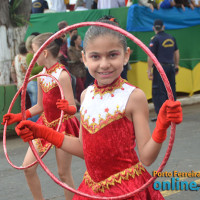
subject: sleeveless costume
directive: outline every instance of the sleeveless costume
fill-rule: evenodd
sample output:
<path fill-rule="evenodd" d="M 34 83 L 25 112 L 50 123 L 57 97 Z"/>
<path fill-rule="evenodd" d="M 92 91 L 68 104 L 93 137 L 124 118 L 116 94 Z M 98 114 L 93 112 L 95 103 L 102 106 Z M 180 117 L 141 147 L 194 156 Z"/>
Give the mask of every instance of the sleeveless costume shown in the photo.
<path fill-rule="evenodd" d="M 89 86 L 86 92 L 84 100 L 81 107 L 81 113 L 82 133 L 84 157 L 87 170 L 84 176 L 83 180 L 78 189 L 80 191 L 92 195 L 105 197 L 122 195 L 133 191 L 139 188 L 151 178 L 150 174 L 145 169 L 140 162 L 134 149 L 136 145 L 135 140 L 135 136 L 133 123 L 125 115 L 125 108 L 130 95 L 135 88 L 135 87 L 127 83 L 128 82 L 120 77 L 111 84 L 104 87 L 98 87 L 96 80 L 94 85 Z M 131 200 L 162 200 L 164 199 L 159 191 L 155 191 L 151 184 L 148 188 L 132 197 L 126 199 Z M 76 194 L 72 200 L 83 200 L 90 199 Z"/>
<path fill-rule="evenodd" d="M 55 80 L 54 81 L 51 77 L 45 76 L 41 76 L 39 80 L 39 83 L 42 89 L 43 95 L 43 107 L 44 111 L 36 123 L 52 128 L 56 131 L 60 118 L 61 110 L 58 109 L 56 105 L 57 100 L 62 98 L 61 97 L 60 90 Z M 65 114 L 63 118 L 62 124 L 59 132 L 61 132 L 65 134 L 78 137 L 79 131 L 79 123 L 78 119 L 74 116 L 71 116 L 67 114 Z M 64 66 L 58 63 L 57 63 L 48 69 L 45 66 L 41 73 L 46 73 L 51 75 L 58 79 L 62 71 L 62 70 L 66 70 Z M 35 139 L 39 152 L 43 152 L 47 149 L 50 144 L 51 143 L 49 143 L 43 139 L 39 138 L 40 139 Z"/>

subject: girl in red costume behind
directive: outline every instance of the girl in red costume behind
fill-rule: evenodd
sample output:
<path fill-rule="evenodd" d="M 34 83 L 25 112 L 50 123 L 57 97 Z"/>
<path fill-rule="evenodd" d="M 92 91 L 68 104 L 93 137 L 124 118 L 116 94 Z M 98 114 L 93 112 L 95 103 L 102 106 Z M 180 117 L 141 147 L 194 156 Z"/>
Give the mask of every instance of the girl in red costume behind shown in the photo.
<path fill-rule="evenodd" d="M 52 129 L 56 130 L 59 122 L 60 114 L 60 110 L 64 110 L 64 116 L 62 124 L 59 132 L 63 135 L 78 136 L 79 130 L 79 123 L 77 119 L 74 115 L 76 113 L 76 109 L 73 95 L 70 77 L 69 73 L 66 71 L 65 67 L 57 62 L 57 57 L 62 43 L 62 39 L 57 39 L 50 44 L 49 44 L 45 50 L 43 50 L 37 60 L 38 65 L 45 66 L 41 73 L 45 73 L 50 74 L 59 80 L 63 90 L 65 98 L 64 100 L 60 100 L 61 97 L 59 88 L 56 82 L 51 78 L 46 76 L 42 76 L 38 78 L 38 99 L 37 104 L 26 111 L 26 118 L 42 113 L 41 117 L 40 117 L 36 123 L 39 126 L 43 125 Z M 56 157 L 58 168 L 58 173 L 62 181 L 68 184 L 72 187 L 74 187 L 74 184 L 71 172 L 71 164 L 72 156 L 71 154 L 60 149 L 56 147 L 55 151 L 56 153 Z M 32 167 L 24 170 L 26 179 L 33 196 L 34 200 L 42 200 L 44 199 L 42 194 L 40 182 L 36 171 L 38 164 L 37 164 Z M 45 33 L 37 36 L 33 39 L 32 43 L 32 47 L 35 53 L 39 49 L 42 44 L 53 34 L 49 33 Z M 33 143 L 40 155 L 46 150 L 50 143 L 44 139 L 38 138 L 33 141 Z M 10 113 L 3 116 L 3 125 L 7 119 L 8 121 L 8 125 L 22 120 L 22 113 L 14 114 Z M 34 162 L 36 159 L 29 147 L 22 166 L 26 166 Z M 65 194 L 66 200 L 69 200 L 73 198 L 73 194 L 65 189 Z"/>
<path fill-rule="evenodd" d="M 87 169 L 82 182 L 78 190 L 91 195 L 106 197 L 122 195 L 133 191 L 139 188 L 151 178 L 150 174 L 146 170 L 144 165 L 149 166 L 156 160 L 166 136 L 167 130 L 171 122 L 181 123 L 182 119 L 182 109 L 180 103 L 167 100 L 163 105 L 158 116 L 157 123 L 152 135 L 149 126 L 149 113 L 147 100 L 143 91 L 131 85 L 125 80 L 120 77 L 124 65 L 128 62 L 130 54 L 130 50 L 127 46 L 125 37 L 117 32 L 103 27 L 95 26 L 91 26 L 85 34 L 84 47 L 82 58 L 90 73 L 95 79 L 95 83 L 87 88 L 82 94 L 81 98 L 82 102 L 80 111 L 81 117 L 81 125 L 79 138 L 74 138 L 63 135 L 55 131 L 50 130 L 45 127 L 41 127 L 32 122 L 24 121 L 19 124 L 16 128 L 17 133 L 21 136 L 24 141 L 39 137 L 42 137 L 48 140 L 65 151 L 85 159 Z M 148 188 L 127 199 L 138 200 L 162 200 L 164 199 L 160 192 L 153 189 L 152 184 Z M 75 195 L 73 200 L 85 200 L 86 198 L 81 196 Z M 134 149 L 137 143 L 139 154 L 139 159 Z M 56 135 L 56 139 L 51 139 L 49 135 Z M 115 25 L 115 22 L 105 21 L 101 21 Z"/>

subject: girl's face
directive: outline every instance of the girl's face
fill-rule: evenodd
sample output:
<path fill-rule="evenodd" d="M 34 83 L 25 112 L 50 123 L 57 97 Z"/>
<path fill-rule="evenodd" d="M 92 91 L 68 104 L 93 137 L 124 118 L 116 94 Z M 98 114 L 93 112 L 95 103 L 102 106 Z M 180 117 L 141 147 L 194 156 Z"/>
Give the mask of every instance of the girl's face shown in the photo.
<path fill-rule="evenodd" d="M 125 52 L 123 47 L 118 38 L 117 37 L 110 34 L 108 34 L 103 36 L 99 36 L 89 41 L 87 45 L 85 50 L 85 54 L 82 55 L 85 66 L 87 66 L 90 73 L 97 81 L 99 86 L 103 86 L 111 83 L 119 77 L 123 69 L 123 66 L 128 62 L 130 54 L 130 50 L 131 49 L 127 48 L 126 52 Z"/>
<path fill-rule="evenodd" d="M 44 61 L 45 59 L 46 50 L 45 50 L 42 52 L 41 53 L 38 58 L 36 62 L 37 62 L 37 64 L 41 66 L 45 65 Z M 33 43 L 32 42 L 32 47 L 34 55 L 37 51 L 38 51 L 39 47 L 37 44 Z"/>

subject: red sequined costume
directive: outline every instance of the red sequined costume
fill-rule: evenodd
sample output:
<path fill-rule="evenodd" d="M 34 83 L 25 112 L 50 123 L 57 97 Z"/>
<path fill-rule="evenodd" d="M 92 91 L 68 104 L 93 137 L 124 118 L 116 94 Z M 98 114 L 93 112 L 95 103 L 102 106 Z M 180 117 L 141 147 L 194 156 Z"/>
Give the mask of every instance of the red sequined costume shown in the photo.
<path fill-rule="evenodd" d="M 94 85 L 88 87 L 85 96 L 85 98 L 81 107 L 81 113 L 82 133 L 84 157 L 87 169 L 82 182 L 78 189 L 78 190 L 91 195 L 107 197 L 112 196 L 117 196 L 129 193 L 139 188 L 151 178 L 150 174 L 145 169 L 140 162 L 134 149 L 136 145 L 135 140 L 134 128 L 133 124 L 125 115 L 125 108 L 130 95 L 135 88 L 135 87 L 127 83 L 128 82 L 120 77 L 114 82 L 112 84 L 105 87 L 99 87 L 95 81 Z M 164 199 L 159 191 L 155 191 L 151 185 L 143 191 L 136 194 L 134 197 L 128 198 L 130 200 L 162 200 Z M 76 194 L 72 200 L 81 200 L 90 199 Z"/>
<path fill-rule="evenodd" d="M 43 107 L 44 111 L 41 116 L 38 120 L 37 123 L 52 128 L 56 130 L 59 122 L 61 111 L 57 108 L 56 104 L 57 100 L 62 98 L 61 97 L 60 90 L 55 80 L 47 76 L 41 76 L 39 82 L 42 89 L 43 95 Z M 59 132 L 61 132 L 65 134 L 78 137 L 79 129 L 79 123 L 78 119 L 74 116 L 70 116 L 66 114 L 65 114 L 63 118 L 62 124 Z M 51 75 L 58 79 L 62 71 L 62 70 L 66 70 L 64 66 L 58 63 L 55 64 L 55 65 L 48 69 L 45 66 L 41 73 L 46 73 Z M 50 144 L 51 143 L 49 143 L 43 139 L 35 139 L 38 148 L 40 152 L 44 152 Z"/>

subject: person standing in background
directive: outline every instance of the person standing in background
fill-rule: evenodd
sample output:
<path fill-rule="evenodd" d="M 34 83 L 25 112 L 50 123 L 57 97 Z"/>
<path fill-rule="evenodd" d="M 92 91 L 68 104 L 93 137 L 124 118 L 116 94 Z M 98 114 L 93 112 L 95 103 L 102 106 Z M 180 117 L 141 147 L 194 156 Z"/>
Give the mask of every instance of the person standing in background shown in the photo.
<path fill-rule="evenodd" d="M 47 1 L 43 0 L 33 0 L 32 3 L 32 7 L 31 12 L 32 14 L 37 13 L 44 13 L 46 9 L 47 11 L 48 9 L 48 5 Z"/>
<path fill-rule="evenodd" d="M 62 34 L 61 38 L 63 41 L 63 43 L 60 49 L 58 60 L 61 64 L 63 64 L 68 71 L 69 71 L 68 62 L 68 45 L 66 35 L 67 33 L 63 35 Z M 74 96 L 76 99 L 76 77 L 72 74 L 70 72 L 72 87 Z M 61 30 L 67 27 L 68 25 L 69 24 L 65 21 L 62 21 L 58 23 L 58 29 Z"/>
<path fill-rule="evenodd" d="M 48 5 L 50 12 L 66 12 L 67 7 L 64 0 L 47 0 L 48 4 Z"/>
<path fill-rule="evenodd" d="M 163 21 L 159 19 L 154 21 L 154 24 L 153 29 L 156 35 L 151 39 L 149 46 L 149 48 L 156 57 L 162 66 L 166 74 L 172 89 L 174 100 L 176 100 L 175 76 L 178 72 L 179 68 L 179 50 L 177 46 L 175 38 L 169 34 L 168 34 L 164 32 L 164 28 Z M 149 56 L 148 58 L 148 72 L 147 70 L 149 80 L 152 80 L 152 98 L 155 109 L 157 116 L 162 105 L 168 98 L 166 89 L 159 73 L 157 69 L 153 64 L 153 62 Z M 156 117 L 155 119 L 152 119 L 152 121 L 156 121 Z"/>
<path fill-rule="evenodd" d="M 114 0 L 116 1 L 112 0 L 98 0 L 97 4 L 97 8 L 100 9 L 105 9 L 116 8 L 123 7 L 127 6 L 125 4 L 125 0 Z"/>
<path fill-rule="evenodd" d="M 88 8 L 86 8 L 86 2 L 85 4 L 84 0 L 77 0 L 77 2 L 76 2 L 74 11 L 81 11 L 88 10 Z"/>
<path fill-rule="evenodd" d="M 71 45 L 68 50 L 69 61 L 69 72 L 76 77 L 76 98 L 79 103 L 80 103 L 80 97 L 82 92 L 85 88 L 86 70 L 85 66 L 82 60 L 82 52 L 83 48 L 81 46 L 82 41 L 80 35 L 73 35 L 71 39 Z"/>
<path fill-rule="evenodd" d="M 28 83 L 27 87 L 27 91 L 29 95 L 31 102 L 31 106 L 32 106 L 36 105 L 37 101 L 38 90 L 37 79 L 35 78 Z M 34 54 L 33 55 L 32 45 L 32 41 L 34 37 L 36 37 L 37 33 L 36 35 L 30 35 L 27 39 L 25 43 L 26 47 L 26 48 L 28 52 L 26 56 L 26 62 L 28 66 L 29 66 Z M 31 77 L 41 72 L 43 68 L 43 66 L 39 66 L 36 62 L 34 66 L 32 69 L 30 76 Z M 28 119 L 35 122 L 38 120 L 39 116 L 40 115 L 35 115 Z"/>
<path fill-rule="evenodd" d="M 18 49 L 19 51 L 19 52 L 15 57 L 15 58 L 11 67 L 11 77 L 13 81 L 14 82 L 16 83 L 18 91 L 20 89 L 23 84 L 26 72 L 28 68 L 26 61 L 27 50 L 25 46 L 25 42 L 21 42 Z"/>
<path fill-rule="evenodd" d="M 26 72 L 28 68 L 28 66 L 26 62 L 26 56 L 28 52 L 25 46 L 25 42 L 21 42 L 18 48 L 19 53 L 15 56 L 15 58 L 11 67 L 11 77 L 13 81 L 16 85 L 18 90 L 22 87 L 24 80 Z M 31 107 L 31 103 L 30 98 L 28 93 L 26 93 L 26 109 L 30 108 Z"/>

